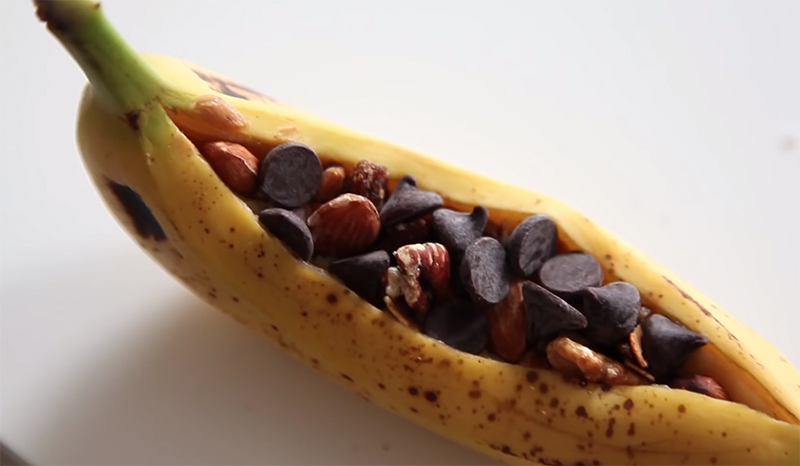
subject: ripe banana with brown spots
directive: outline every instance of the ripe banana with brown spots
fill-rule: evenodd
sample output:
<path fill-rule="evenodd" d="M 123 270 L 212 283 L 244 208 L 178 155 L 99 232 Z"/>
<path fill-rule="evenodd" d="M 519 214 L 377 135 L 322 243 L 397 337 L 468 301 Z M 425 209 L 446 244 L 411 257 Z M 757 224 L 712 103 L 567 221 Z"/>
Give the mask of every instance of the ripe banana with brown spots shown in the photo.
<path fill-rule="evenodd" d="M 86 168 L 110 211 L 149 255 L 209 304 L 273 341 L 309 365 L 388 410 L 466 446 L 508 463 L 586 464 L 798 464 L 800 457 L 800 374 L 770 343 L 683 281 L 577 211 L 548 196 L 488 179 L 421 154 L 347 129 L 268 98 L 229 79 L 180 60 L 139 54 L 129 47 L 106 20 L 99 4 L 86 1 L 36 2 L 37 14 L 82 67 L 89 80 L 80 105 L 77 138 Z M 364 155 L 389 168 L 392 184 L 407 173 L 416 176 L 419 186 L 440 193 L 446 206 L 469 212 L 477 203 L 488 207 L 491 222 L 509 230 L 531 214 L 544 213 L 556 221 L 560 242 L 598 258 L 609 280 L 623 280 L 637 286 L 647 307 L 708 336 L 711 342 L 695 353 L 687 365 L 695 373 L 711 376 L 722 384 L 731 402 L 659 385 L 605 387 L 595 384 L 578 385 L 549 370 L 536 370 L 458 351 L 399 323 L 389 314 L 370 305 L 321 268 L 300 260 L 260 225 L 253 211 L 222 182 L 197 150 L 199 143 L 219 140 L 240 143 L 258 154 L 289 140 L 312 146 L 321 158 L 351 169 Z"/>

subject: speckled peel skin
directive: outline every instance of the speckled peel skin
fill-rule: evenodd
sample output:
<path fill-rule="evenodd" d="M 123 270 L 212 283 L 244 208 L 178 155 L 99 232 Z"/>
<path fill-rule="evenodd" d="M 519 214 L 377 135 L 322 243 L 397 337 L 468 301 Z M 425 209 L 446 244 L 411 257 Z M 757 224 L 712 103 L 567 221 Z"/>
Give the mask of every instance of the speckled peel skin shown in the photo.
<path fill-rule="evenodd" d="M 78 145 L 87 169 L 111 213 L 149 255 L 204 300 L 344 386 L 398 415 L 469 447 L 506 462 L 524 464 L 797 464 L 800 459 L 800 373 L 768 342 L 683 281 L 589 219 L 555 199 L 467 172 L 427 156 L 344 128 L 276 102 L 213 73 L 171 58 L 148 56 L 145 61 L 115 62 L 131 50 L 110 54 L 84 45 L 104 40 L 113 50 L 102 11 L 85 2 L 54 2 L 40 11 L 57 37 L 71 50 L 91 79 L 79 107 Z M 294 140 L 309 145 L 325 160 L 338 162 L 349 170 L 365 155 L 391 172 L 390 189 L 402 175 L 413 175 L 421 188 L 435 190 L 444 197 L 446 207 L 468 212 L 478 203 L 488 207 L 491 221 L 510 229 L 532 214 L 545 213 L 557 222 L 560 242 L 593 255 L 603 266 L 607 281 L 626 280 L 639 288 L 644 305 L 708 336 L 711 341 L 689 361 L 689 370 L 716 377 L 735 402 L 722 401 L 687 391 L 654 386 L 615 387 L 579 386 L 550 371 L 529 369 L 459 352 L 401 325 L 392 316 L 371 306 L 324 271 L 300 261 L 260 226 L 254 213 L 223 184 L 195 148 L 197 144 L 217 140 L 237 142 L 260 154 L 280 143 Z M 139 194 L 166 236 L 146 235 L 111 188 L 112 182 L 128 186 Z M 224 99 L 248 121 L 238 128 L 214 126 L 206 115 L 193 111 L 195 99 L 210 94 Z M 103 74 L 112 64 L 127 73 Z"/>

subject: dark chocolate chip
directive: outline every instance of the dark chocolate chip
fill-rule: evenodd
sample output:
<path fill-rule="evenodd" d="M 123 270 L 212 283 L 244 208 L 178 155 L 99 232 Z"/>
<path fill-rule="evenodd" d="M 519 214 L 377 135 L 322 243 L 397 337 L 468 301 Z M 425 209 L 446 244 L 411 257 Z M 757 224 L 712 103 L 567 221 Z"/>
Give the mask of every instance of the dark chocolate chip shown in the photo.
<path fill-rule="evenodd" d="M 545 262 L 555 254 L 557 242 L 557 230 L 555 222 L 549 217 L 545 215 L 533 215 L 522 221 L 512 232 L 505 243 L 512 272 L 529 279 Z"/>
<path fill-rule="evenodd" d="M 598 261 L 590 255 L 582 252 L 572 252 L 554 256 L 545 262 L 540 269 L 538 275 L 538 283 L 553 293 L 575 306 L 579 306 L 582 301 L 580 292 L 588 287 L 599 287 L 603 281 L 603 271 Z"/>
<path fill-rule="evenodd" d="M 641 302 L 640 294 L 637 288 L 629 283 L 620 281 L 612 283 L 602 287 L 589 287 L 583 290 L 583 312 L 589 324 L 583 333 L 593 342 L 604 345 L 612 345 L 626 338 L 637 324 Z"/>
<path fill-rule="evenodd" d="M 332 262 L 329 267 L 329 271 L 340 279 L 349 288 L 365 300 L 377 307 L 382 307 L 384 294 L 383 277 L 390 264 L 390 255 L 385 251 L 376 251 Z"/>
<path fill-rule="evenodd" d="M 449 346 L 468 353 L 479 354 L 486 348 L 489 336 L 487 320 L 484 314 L 476 309 L 468 299 L 456 298 L 436 305 L 428 313 L 423 326 L 423 332 L 430 337 L 441 341 Z"/>
<path fill-rule="evenodd" d="M 664 315 L 658 314 L 652 314 L 642 323 L 642 346 L 644 357 L 648 364 L 648 371 L 660 381 L 664 381 L 677 374 L 688 359 L 692 352 L 708 343 L 709 339 L 704 335 L 690 330 L 684 326 L 674 322 Z"/>
<path fill-rule="evenodd" d="M 531 342 L 542 341 L 559 333 L 584 329 L 587 325 L 586 317 L 564 300 L 542 287 L 531 281 L 524 281 L 523 286 L 523 300 L 529 324 L 529 337 Z"/>
<path fill-rule="evenodd" d="M 269 152 L 260 164 L 259 173 L 259 189 L 268 199 L 282 207 L 292 209 L 300 206 L 311 200 L 317 192 L 321 184 L 322 178 L 322 165 L 318 156 L 311 148 L 303 144 L 291 142 L 278 145 Z"/>
<path fill-rule="evenodd" d="M 436 210 L 433 214 L 433 227 L 441 242 L 447 248 L 451 255 L 462 256 L 467 248 L 475 241 L 481 237 L 488 221 L 488 210 L 483 206 L 478 205 L 474 207 L 471 213 L 460 212 L 449 209 L 441 208 Z"/>
<path fill-rule="evenodd" d="M 504 299 L 510 290 L 510 273 L 506 264 L 505 249 L 498 241 L 490 237 L 482 237 L 471 244 L 466 250 L 460 268 L 461 281 L 474 302 L 480 305 L 496 304 Z"/>
<path fill-rule="evenodd" d="M 277 208 L 269 208 L 260 212 L 259 216 L 259 220 L 271 234 L 278 238 L 303 260 L 309 261 L 313 254 L 313 242 L 311 233 L 305 222 L 292 212 L 288 210 Z"/>
<path fill-rule="evenodd" d="M 417 187 L 416 179 L 410 175 L 406 175 L 401 178 L 390 197 L 385 203 L 380 213 L 381 224 L 385 226 L 413 218 L 435 210 L 443 205 L 443 198 L 435 192 L 422 190 Z"/>

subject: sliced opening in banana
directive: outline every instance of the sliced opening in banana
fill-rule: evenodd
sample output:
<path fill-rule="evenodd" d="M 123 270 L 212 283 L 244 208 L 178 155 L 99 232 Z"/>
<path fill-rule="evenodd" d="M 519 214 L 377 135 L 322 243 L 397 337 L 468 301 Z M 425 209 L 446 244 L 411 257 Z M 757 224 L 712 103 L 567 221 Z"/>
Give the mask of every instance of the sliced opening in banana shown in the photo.
<path fill-rule="evenodd" d="M 421 187 L 414 173 L 392 173 L 387 167 L 368 158 L 344 161 L 282 136 L 276 140 L 258 140 L 247 134 L 228 134 L 229 140 L 219 139 L 224 130 L 194 113 L 172 109 L 171 113 L 178 127 L 201 149 L 213 145 L 230 148 L 221 157 L 219 151 L 211 153 L 212 167 L 225 184 L 251 208 L 254 218 L 299 259 L 315 265 L 381 311 L 389 313 L 402 324 L 460 351 L 499 361 L 558 372 L 577 385 L 652 385 L 666 389 L 687 390 L 718 399 L 742 403 L 782 420 L 797 424 L 797 418 L 772 400 L 759 399 L 766 394 L 755 381 L 724 377 L 730 364 L 702 332 L 693 330 L 692 322 L 681 322 L 665 313 L 656 295 L 644 293 L 615 274 L 615 257 L 595 257 L 580 249 L 551 216 L 538 212 L 519 213 L 498 211 L 480 204 L 466 205 L 448 199 L 433 188 Z M 229 168 L 244 159 L 257 161 L 246 171 Z M 244 194 L 235 188 L 243 183 L 254 188 Z"/>

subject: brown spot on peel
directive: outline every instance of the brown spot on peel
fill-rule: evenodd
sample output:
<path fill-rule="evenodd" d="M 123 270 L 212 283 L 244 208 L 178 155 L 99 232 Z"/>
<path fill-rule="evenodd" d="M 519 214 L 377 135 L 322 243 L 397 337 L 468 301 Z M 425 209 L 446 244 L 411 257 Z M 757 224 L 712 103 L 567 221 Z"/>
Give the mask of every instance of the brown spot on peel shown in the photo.
<path fill-rule="evenodd" d="M 609 438 L 613 437 L 614 433 L 614 426 L 616 422 L 616 419 L 612 417 L 612 418 L 609 419 L 607 428 L 606 433 L 605 432 L 607 438 Z"/>
<path fill-rule="evenodd" d="M 628 412 L 629 411 L 633 408 L 634 404 L 634 402 L 630 399 L 626 399 L 626 400 L 623 404 L 624 410 L 625 408 Z"/>

